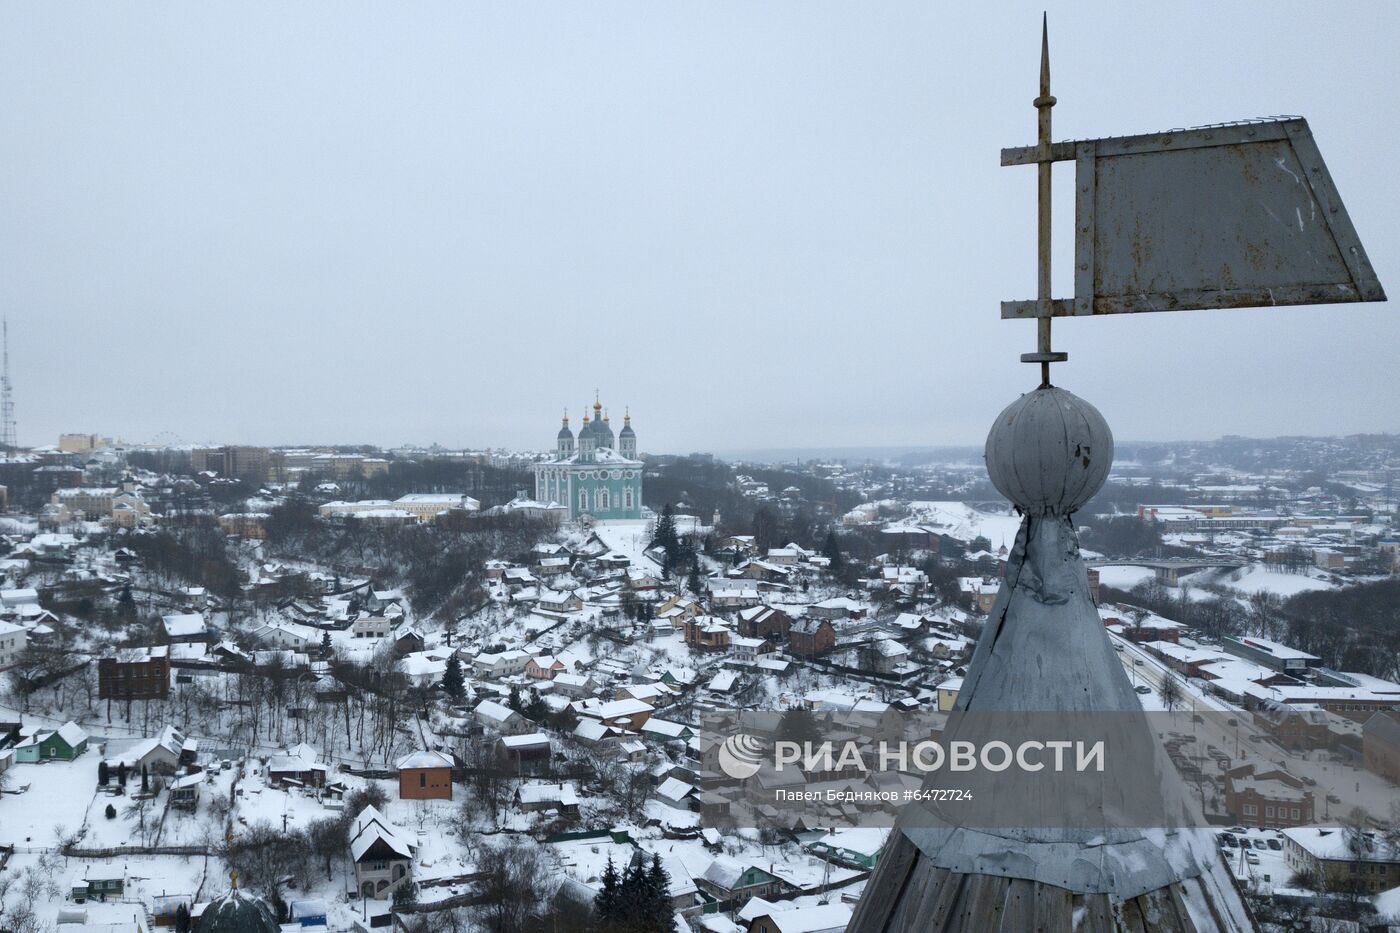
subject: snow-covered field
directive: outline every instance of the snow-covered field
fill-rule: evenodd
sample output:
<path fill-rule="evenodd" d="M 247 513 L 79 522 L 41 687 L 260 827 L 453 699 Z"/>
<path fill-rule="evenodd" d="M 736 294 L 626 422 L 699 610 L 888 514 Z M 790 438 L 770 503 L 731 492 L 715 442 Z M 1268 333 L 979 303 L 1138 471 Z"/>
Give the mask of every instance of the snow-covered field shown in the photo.
<path fill-rule="evenodd" d="M 1253 594 L 1259 592 L 1269 592 L 1285 598 L 1303 592 L 1328 589 L 1333 586 L 1319 575 L 1272 572 L 1263 566 L 1257 564 L 1231 573 L 1212 581 L 1245 594 Z"/>
<path fill-rule="evenodd" d="M 968 542 L 980 536 L 986 538 L 994 549 L 1003 545 L 1009 548 L 1013 545 L 1022 520 L 1009 511 L 1004 515 L 979 510 L 962 502 L 952 501 L 914 501 L 909 504 L 913 516 L 911 520 L 921 525 L 928 525 L 952 537 Z"/>
<path fill-rule="evenodd" d="M 1129 591 L 1139 584 L 1153 578 L 1155 574 L 1150 568 L 1135 566 L 1106 566 L 1099 568 L 1100 584 L 1125 591 Z"/>

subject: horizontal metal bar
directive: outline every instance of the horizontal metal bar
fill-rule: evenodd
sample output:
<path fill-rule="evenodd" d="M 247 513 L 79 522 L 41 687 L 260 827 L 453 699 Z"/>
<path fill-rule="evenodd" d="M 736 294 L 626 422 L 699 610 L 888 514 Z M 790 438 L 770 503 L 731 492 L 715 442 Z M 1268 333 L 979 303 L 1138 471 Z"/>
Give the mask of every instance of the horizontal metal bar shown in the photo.
<path fill-rule="evenodd" d="M 1144 293 L 1093 297 L 1092 315 L 1167 311 L 1221 309 L 1342 303 L 1385 300 L 1384 291 L 1363 295 L 1349 282 L 1299 285 L 1267 289 L 1184 290 L 1173 293 Z M 1031 300 L 1001 302 L 1001 319 L 1036 319 L 1039 302 Z M 1075 304 L 1072 300 L 1052 299 L 1052 317 L 1075 317 Z"/>
<path fill-rule="evenodd" d="M 1036 318 L 1042 316 L 1038 313 L 1040 301 L 1036 300 L 1001 301 L 1001 318 L 1006 319 L 1017 319 Z M 1051 299 L 1052 317 L 1074 316 L 1074 304 L 1072 300 L 1064 299 Z"/>
<path fill-rule="evenodd" d="M 1290 125 L 1300 125 L 1306 132 L 1306 121 L 1300 118 L 1194 129 L 1181 129 L 1122 137 L 1109 137 L 1085 141 L 1094 143 L 1096 155 L 1100 158 L 1144 153 L 1224 146 L 1283 139 L 1287 138 Z"/>
<path fill-rule="evenodd" d="M 1065 352 L 1052 351 L 1047 353 L 1037 352 L 1021 354 L 1020 359 L 1022 363 L 1045 363 L 1066 362 L 1069 355 Z"/>
<path fill-rule="evenodd" d="M 1346 303 L 1365 300 L 1351 283 L 1321 283 L 1258 289 L 1184 290 L 1173 293 L 1096 296 L 1093 302 L 1093 315 L 1166 311 L 1216 309 Z M 1372 300 L 1384 300 L 1383 292 L 1380 297 Z"/>
<path fill-rule="evenodd" d="M 1001 150 L 1001 163 L 1003 167 L 1007 166 L 1037 164 L 1042 161 L 1040 146 L 1032 146 L 1005 148 Z M 1049 161 L 1067 161 L 1075 159 L 1075 144 L 1071 142 L 1051 143 L 1050 149 L 1051 155 Z"/>
<path fill-rule="evenodd" d="M 1288 138 L 1290 131 L 1307 133 L 1306 121 L 1300 118 L 1288 118 L 1283 120 L 1263 121 L 1188 129 L 1178 129 L 1139 135 L 1065 141 L 1051 143 L 1049 161 L 1074 161 L 1078 146 L 1089 145 L 1100 158 L 1142 153 L 1230 145 Z M 1001 150 L 1001 166 L 1037 164 L 1044 160 L 1038 145 L 1005 148 Z"/>

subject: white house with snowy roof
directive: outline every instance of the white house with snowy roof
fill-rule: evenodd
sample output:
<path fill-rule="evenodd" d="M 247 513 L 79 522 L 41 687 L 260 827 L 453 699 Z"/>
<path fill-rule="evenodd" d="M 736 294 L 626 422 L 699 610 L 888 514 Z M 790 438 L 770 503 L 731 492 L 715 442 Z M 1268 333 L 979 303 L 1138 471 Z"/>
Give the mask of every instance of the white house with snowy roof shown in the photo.
<path fill-rule="evenodd" d="M 348 834 L 350 854 L 355 867 L 356 886 L 361 896 L 381 899 L 391 896 L 394 890 L 411 878 L 415 845 L 380 812 L 372 806 L 368 806 L 353 818 Z"/>

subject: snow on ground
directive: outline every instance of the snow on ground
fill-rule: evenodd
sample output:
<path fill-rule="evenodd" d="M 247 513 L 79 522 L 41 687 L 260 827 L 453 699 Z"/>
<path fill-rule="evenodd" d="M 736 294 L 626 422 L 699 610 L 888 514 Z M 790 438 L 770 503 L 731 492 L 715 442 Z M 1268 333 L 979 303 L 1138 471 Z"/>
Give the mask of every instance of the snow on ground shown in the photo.
<path fill-rule="evenodd" d="M 1248 594 L 1266 591 L 1285 598 L 1303 592 L 1328 589 L 1332 587 L 1327 581 L 1311 575 L 1273 572 L 1261 565 L 1256 564 L 1213 579 L 1209 581 Z"/>
<path fill-rule="evenodd" d="M 605 544 L 613 551 L 628 557 L 634 567 L 656 570 L 655 562 L 644 556 L 644 552 L 651 542 L 650 522 L 643 520 L 613 520 L 597 522 L 592 529 Z M 680 528 L 678 518 L 678 530 L 686 530 Z"/>
<path fill-rule="evenodd" d="M 1238 837 L 1248 838 L 1251 847 L 1222 848 L 1221 852 L 1227 866 L 1237 878 L 1250 889 L 1263 894 L 1284 893 L 1308 896 L 1310 891 L 1290 887 L 1288 883 L 1295 872 L 1287 865 L 1283 848 L 1275 849 L 1268 846 L 1268 841 L 1273 840 L 1283 847 L 1283 836 L 1275 830 L 1248 828 L 1244 834 L 1234 833 Z M 1251 854 L 1257 863 L 1250 862 Z"/>
<path fill-rule="evenodd" d="M 979 536 L 985 537 L 994 549 L 1002 545 L 1011 548 L 1022 521 L 1013 514 L 997 514 L 981 511 L 961 502 L 951 501 L 916 501 L 909 504 L 914 519 L 918 524 L 931 526 L 954 538 L 969 542 Z"/>
<path fill-rule="evenodd" d="M 413 876 L 420 882 L 461 875 L 471 869 L 463 859 L 455 838 L 460 801 L 442 800 L 399 800 L 397 780 L 368 781 L 338 771 L 333 779 L 346 783 L 352 790 L 368 783 L 377 783 L 386 793 L 388 802 L 383 809 L 385 816 L 419 847 Z M 340 811 L 328 808 L 311 788 L 276 788 L 266 784 L 264 768 L 256 760 L 245 768 L 233 814 L 245 826 L 264 821 L 280 828 L 285 817 L 287 827 L 304 829 L 315 821 L 339 816 Z"/>
<path fill-rule="evenodd" d="M 195 895 L 203 888 L 201 898 L 206 899 L 228 887 L 221 861 L 215 858 L 179 856 L 126 855 L 117 861 L 57 857 L 61 866 L 50 878 L 58 887 L 59 894 L 38 907 L 39 918 L 46 923 L 54 918 L 60 906 L 73 906 L 67 899 L 70 883 L 83 877 L 89 866 L 105 869 L 121 867 L 126 881 L 123 903 L 104 903 L 90 902 L 84 905 L 89 923 L 114 923 L 131 920 L 134 899 L 148 905 L 152 898 L 164 895 Z M 30 867 L 41 867 L 42 854 L 17 851 L 5 869 L 7 875 L 19 875 Z"/>
<path fill-rule="evenodd" d="M 1133 587 L 1154 577 L 1154 571 L 1150 568 L 1138 566 L 1107 566 L 1098 568 L 1100 584 L 1124 591 L 1130 591 Z"/>
<path fill-rule="evenodd" d="M 1376 896 L 1373 901 L 1380 918 L 1400 919 L 1400 887 L 1395 887 Z"/>
<path fill-rule="evenodd" d="M 70 835 L 84 825 L 86 814 L 95 794 L 99 755 L 91 749 L 72 762 L 56 760 L 32 764 L 13 764 L 7 774 L 9 791 L 0 796 L 0 844 L 10 844 L 20 847 L 52 847 L 59 844 L 54 831 L 61 826 Z"/>

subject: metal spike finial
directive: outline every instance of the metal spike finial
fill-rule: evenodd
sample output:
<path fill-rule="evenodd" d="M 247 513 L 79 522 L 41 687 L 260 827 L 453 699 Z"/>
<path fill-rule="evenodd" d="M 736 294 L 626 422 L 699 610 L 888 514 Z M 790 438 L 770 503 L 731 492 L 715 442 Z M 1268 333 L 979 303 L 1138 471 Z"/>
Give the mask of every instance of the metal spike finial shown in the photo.
<path fill-rule="evenodd" d="M 1042 30 L 1040 82 L 1040 93 L 1042 97 L 1048 97 L 1050 93 L 1050 74 L 1048 44 L 1048 13 L 1042 12 Z"/>
<path fill-rule="evenodd" d="M 1051 293 L 1051 173 L 1052 160 L 1051 143 L 1051 111 L 1057 100 L 1050 92 L 1050 74 L 1048 44 L 1048 15 L 1043 12 L 1039 92 L 1033 103 L 1038 112 L 1037 152 L 1038 172 L 1038 278 L 1036 315 L 1037 319 L 1037 352 L 1021 356 L 1023 362 L 1040 363 L 1042 388 L 1050 386 L 1049 363 L 1067 360 L 1067 354 L 1053 351 L 1051 341 L 1052 308 Z"/>

